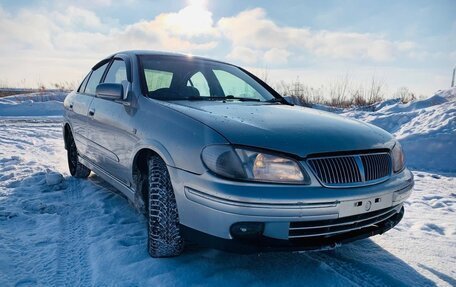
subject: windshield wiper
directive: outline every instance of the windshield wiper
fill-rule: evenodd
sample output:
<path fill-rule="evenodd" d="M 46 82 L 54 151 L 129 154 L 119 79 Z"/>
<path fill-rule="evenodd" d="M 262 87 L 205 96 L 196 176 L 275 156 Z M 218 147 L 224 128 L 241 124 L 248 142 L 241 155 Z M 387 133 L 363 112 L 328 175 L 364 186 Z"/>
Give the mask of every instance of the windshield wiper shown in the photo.
<path fill-rule="evenodd" d="M 211 96 L 207 97 L 203 96 L 192 96 L 185 99 L 192 100 L 205 100 L 209 101 L 213 100 L 217 101 L 218 100 L 230 100 L 249 101 L 253 101 L 258 102 L 262 101 L 260 99 L 243 97 L 237 97 L 230 95 L 226 95 L 228 96 Z"/>
<path fill-rule="evenodd" d="M 287 105 L 291 105 L 291 106 L 295 105 L 289 102 L 284 98 L 274 98 L 270 100 L 265 101 L 271 103 L 281 103 Z"/>
<path fill-rule="evenodd" d="M 283 103 L 283 99 L 278 98 L 274 98 L 270 100 L 265 101 L 267 102 L 274 103 L 278 102 L 276 103 Z"/>

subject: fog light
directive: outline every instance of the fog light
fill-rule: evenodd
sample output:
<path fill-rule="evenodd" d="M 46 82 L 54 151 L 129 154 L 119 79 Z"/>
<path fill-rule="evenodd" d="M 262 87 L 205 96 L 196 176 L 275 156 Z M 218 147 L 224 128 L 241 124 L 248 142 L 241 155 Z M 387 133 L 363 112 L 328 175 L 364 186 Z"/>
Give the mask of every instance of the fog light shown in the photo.
<path fill-rule="evenodd" d="M 230 231 L 231 235 L 235 238 L 244 239 L 248 239 L 257 238 L 261 236 L 263 232 L 264 228 L 264 223 L 260 222 L 240 222 L 234 224 L 230 227 Z"/>

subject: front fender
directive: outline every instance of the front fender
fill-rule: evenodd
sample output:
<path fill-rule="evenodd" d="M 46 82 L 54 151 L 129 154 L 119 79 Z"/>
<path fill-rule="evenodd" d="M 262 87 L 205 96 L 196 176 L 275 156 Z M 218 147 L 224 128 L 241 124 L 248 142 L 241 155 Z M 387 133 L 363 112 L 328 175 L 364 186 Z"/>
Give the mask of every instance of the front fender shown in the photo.
<path fill-rule="evenodd" d="M 136 136 L 138 140 L 133 149 L 130 158 L 130 168 L 133 167 L 135 157 L 139 151 L 146 148 L 152 150 L 162 157 L 167 165 L 196 174 L 203 174 L 206 170 L 201 160 L 201 151 L 206 145 L 213 144 L 224 144 L 228 143 L 224 137 L 214 130 L 205 124 L 192 118 L 187 115 L 166 106 L 157 101 L 143 97 L 138 99 L 139 109 L 132 120 L 132 124 L 137 130 Z"/>
<path fill-rule="evenodd" d="M 176 167 L 175 160 L 174 162 L 173 158 L 165 146 L 155 139 L 147 138 L 136 144 L 131 155 L 130 160 L 131 165 L 130 168 L 131 169 L 133 168 L 133 164 L 136 156 L 141 150 L 147 149 L 152 151 L 156 153 L 164 160 L 167 165 L 172 167 Z"/>

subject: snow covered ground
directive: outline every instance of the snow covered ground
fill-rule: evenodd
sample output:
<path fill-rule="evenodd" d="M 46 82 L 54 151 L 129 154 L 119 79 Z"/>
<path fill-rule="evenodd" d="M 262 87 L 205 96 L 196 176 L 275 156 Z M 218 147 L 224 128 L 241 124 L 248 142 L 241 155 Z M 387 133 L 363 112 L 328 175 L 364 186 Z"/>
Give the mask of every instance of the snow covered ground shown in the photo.
<path fill-rule="evenodd" d="M 374 123 L 394 133 L 409 153 L 408 160 L 415 169 L 416 186 L 411 198 L 406 202 L 406 213 L 402 222 L 386 234 L 346 245 L 331 251 L 299 253 L 270 253 L 255 255 L 238 255 L 192 246 L 181 257 L 166 259 L 151 259 L 146 252 L 146 220 L 121 196 L 108 184 L 94 174 L 87 180 L 79 180 L 68 176 L 65 151 L 61 137 L 61 125 L 58 117 L 30 114 L 23 106 L 28 104 L 34 106 L 41 102 L 35 99 L 4 99 L 0 104 L 0 286 L 187 286 L 191 285 L 204 286 L 304 286 L 456 286 L 456 207 L 455 114 L 455 90 L 439 94 L 438 98 L 402 105 L 392 101 L 381 104 L 374 112 L 350 110 L 342 114 Z M 16 112 L 5 113 L 9 105 L 18 105 Z"/>
<path fill-rule="evenodd" d="M 51 92 L 49 93 L 33 93 L 16 95 L 0 98 L 0 117 L 4 118 L 7 117 L 12 117 L 16 118 L 21 117 L 61 117 L 63 113 L 63 101 L 67 93 L 63 92 Z"/>

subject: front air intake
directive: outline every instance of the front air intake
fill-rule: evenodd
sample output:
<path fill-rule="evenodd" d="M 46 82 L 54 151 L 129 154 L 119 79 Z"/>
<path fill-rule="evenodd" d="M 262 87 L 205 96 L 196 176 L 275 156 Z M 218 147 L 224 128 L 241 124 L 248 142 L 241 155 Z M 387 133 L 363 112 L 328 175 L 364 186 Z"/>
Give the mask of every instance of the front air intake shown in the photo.
<path fill-rule="evenodd" d="M 331 187 L 348 187 L 369 185 L 381 182 L 391 177 L 392 167 L 391 157 L 389 153 L 384 152 L 382 153 L 358 154 L 354 155 L 332 156 L 327 157 L 309 158 L 307 162 L 315 175 L 324 186 Z"/>

